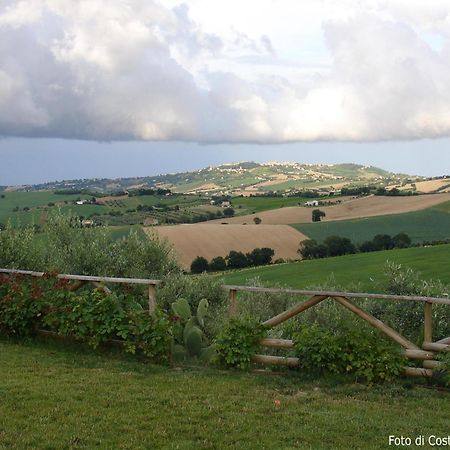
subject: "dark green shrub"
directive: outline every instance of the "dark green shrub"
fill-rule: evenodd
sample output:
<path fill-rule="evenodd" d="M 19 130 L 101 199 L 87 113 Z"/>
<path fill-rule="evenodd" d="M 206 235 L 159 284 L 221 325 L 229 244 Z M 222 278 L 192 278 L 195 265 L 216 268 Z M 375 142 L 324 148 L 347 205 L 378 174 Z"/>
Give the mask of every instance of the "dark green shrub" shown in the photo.
<path fill-rule="evenodd" d="M 296 355 L 300 358 L 301 368 L 313 374 L 321 374 L 326 373 L 348 375 L 359 381 L 375 382 L 390 381 L 401 374 L 405 361 L 399 350 L 394 348 L 392 344 L 382 337 L 375 330 L 369 329 L 361 323 L 361 327 L 347 326 L 342 323 L 336 331 L 314 324 L 309 326 L 305 325 L 294 337 Z"/>
<path fill-rule="evenodd" d="M 219 365 L 244 370 L 250 366 L 252 356 L 255 354 L 259 347 L 259 341 L 265 337 L 267 333 L 267 329 L 258 322 L 250 319 L 234 318 L 228 320 L 217 336 L 214 343 L 215 355 L 216 361 Z"/>

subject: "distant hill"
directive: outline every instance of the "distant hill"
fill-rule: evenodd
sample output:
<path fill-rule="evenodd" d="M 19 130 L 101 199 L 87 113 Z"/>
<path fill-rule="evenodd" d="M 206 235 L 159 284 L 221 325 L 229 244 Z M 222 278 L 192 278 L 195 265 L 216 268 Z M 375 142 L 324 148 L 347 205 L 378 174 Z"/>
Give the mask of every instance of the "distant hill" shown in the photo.
<path fill-rule="evenodd" d="M 57 181 L 35 185 L 6 188 L 10 190 L 53 190 L 76 190 L 103 193 L 108 193 L 143 188 L 158 188 L 169 189 L 175 192 L 198 194 L 207 194 L 249 195 L 253 193 L 266 193 L 270 191 L 281 192 L 290 192 L 312 190 L 336 191 L 345 186 L 373 185 L 382 186 L 412 186 L 417 182 L 422 182 L 427 179 L 422 177 L 391 173 L 376 167 L 353 164 L 303 164 L 295 162 L 277 162 L 259 163 L 247 161 L 205 168 L 195 171 L 144 177 L 133 177 L 113 179 L 101 178 Z"/>

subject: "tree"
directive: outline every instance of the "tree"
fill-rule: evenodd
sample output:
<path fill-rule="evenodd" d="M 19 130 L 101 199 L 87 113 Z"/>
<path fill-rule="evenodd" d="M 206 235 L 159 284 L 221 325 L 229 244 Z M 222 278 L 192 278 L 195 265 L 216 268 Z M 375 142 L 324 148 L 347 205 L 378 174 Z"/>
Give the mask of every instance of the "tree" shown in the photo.
<path fill-rule="evenodd" d="M 253 220 L 255 224 L 260 224 L 262 221 L 262 219 L 258 217 L 254 217 Z"/>
<path fill-rule="evenodd" d="M 402 232 L 393 237 L 392 240 L 393 246 L 396 248 L 407 248 L 411 246 L 412 242 L 411 238 L 406 233 Z"/>
<path fill-rule="evenodd" d="M 233 217 L 235 213 L 234 209 L 229 207 L 228 207 L 223 210 L 223 215 L 226 217 Z"/>
<path fill-rule="evenodd" d="M 192 261 L 191 265 L 190 270 L 191 268 L 191 273 L 202 273 L 208 270 L 209 264 L 208 266 L 208 262 L 204 257 L 198 256 Z"/>
<path fill-rule="evenodd" d="M 256 248 L 251 252 L 246 255 L 250 265 L 257 266 L 270 264 L 274 255 L 274 250 L 270 248 Z"/>
<path fill-rule="evenodd" d="M 354 245 L 350 240 L 350 239 L 338 236 L 329 236 L 324 240 L 324 244 L 328 250 L 328 256 L 339 256 L 347 254 L 351 254 L 356 252 L 356 249 Z"/>
<path fill-rule="evenodd" d="M 238 269 L 243 268 L 249 266 L 249 261 L 246 255 L 241 252 L 236 251 L 232 250 L 228 255 L 226 258 L 227 260 L 227 267 L 230 269 Z"/>
<path fill-rule="evenodd" d="M 310 259 L 323 258 L 328 256 L 328 250 L 326 246 L 322 244 L 318 244 L 316 240 L 312 239 L 306 240 L 301 242 L 299 247 L 298 252 L 304 259 Z"/>
<path fill-rule="evenodd" d="M 316 209 L 312 211 L 312 221 L 315 222 L 320 222 L 322 217 L 324 217 L 326 216 L 325 212 L 322 211 L 318 209 Z"/>
<path fill-rule="evenodd" d="M 391 236 L 386 234 L 379 234 L 374 237 L 372 241 L 373 243 L 373 247 L 374 251 L 388 250 L 393 248 L 394 246 Z"/>
<path fill-rule="evenodd" d="M 212 259 L 209 265 L 209 270 L 214 271 L 222 271 L 226 270 L 227 266 L 225 259 L 221 256 L 219 256 Z"/>

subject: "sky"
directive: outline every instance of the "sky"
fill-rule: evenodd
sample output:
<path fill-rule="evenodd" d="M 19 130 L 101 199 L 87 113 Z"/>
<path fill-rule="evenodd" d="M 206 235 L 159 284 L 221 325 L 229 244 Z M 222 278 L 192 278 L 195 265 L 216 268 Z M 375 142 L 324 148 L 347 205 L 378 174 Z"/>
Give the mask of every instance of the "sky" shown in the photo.
<path fill-rule="evenodd" d="M 0 185 L 33 183 L 56 179 L 145 175 L 194 169 L 213 164 L 246 160 L 293 160 L 303 162 L 353 162 L 376 165 L 393 171 L 427 175 L 440 175 L 450 173 L 450 10 L 447 0 L 269 0 L 248 1 L 190 0 L 0 0 Z"/>

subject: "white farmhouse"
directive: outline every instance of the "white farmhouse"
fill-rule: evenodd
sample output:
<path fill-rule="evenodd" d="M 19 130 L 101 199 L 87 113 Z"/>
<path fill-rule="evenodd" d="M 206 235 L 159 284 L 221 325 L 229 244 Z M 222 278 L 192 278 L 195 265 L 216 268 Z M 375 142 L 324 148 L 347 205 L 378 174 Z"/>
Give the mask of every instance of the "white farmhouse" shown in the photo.
<path fill-rule="evenodd" d="M 316 200 L 312 200 L 314 201 L 308 201 L 304 204 L 306 207 L 310 207 L 319 206 L 319 202 Z"/>

